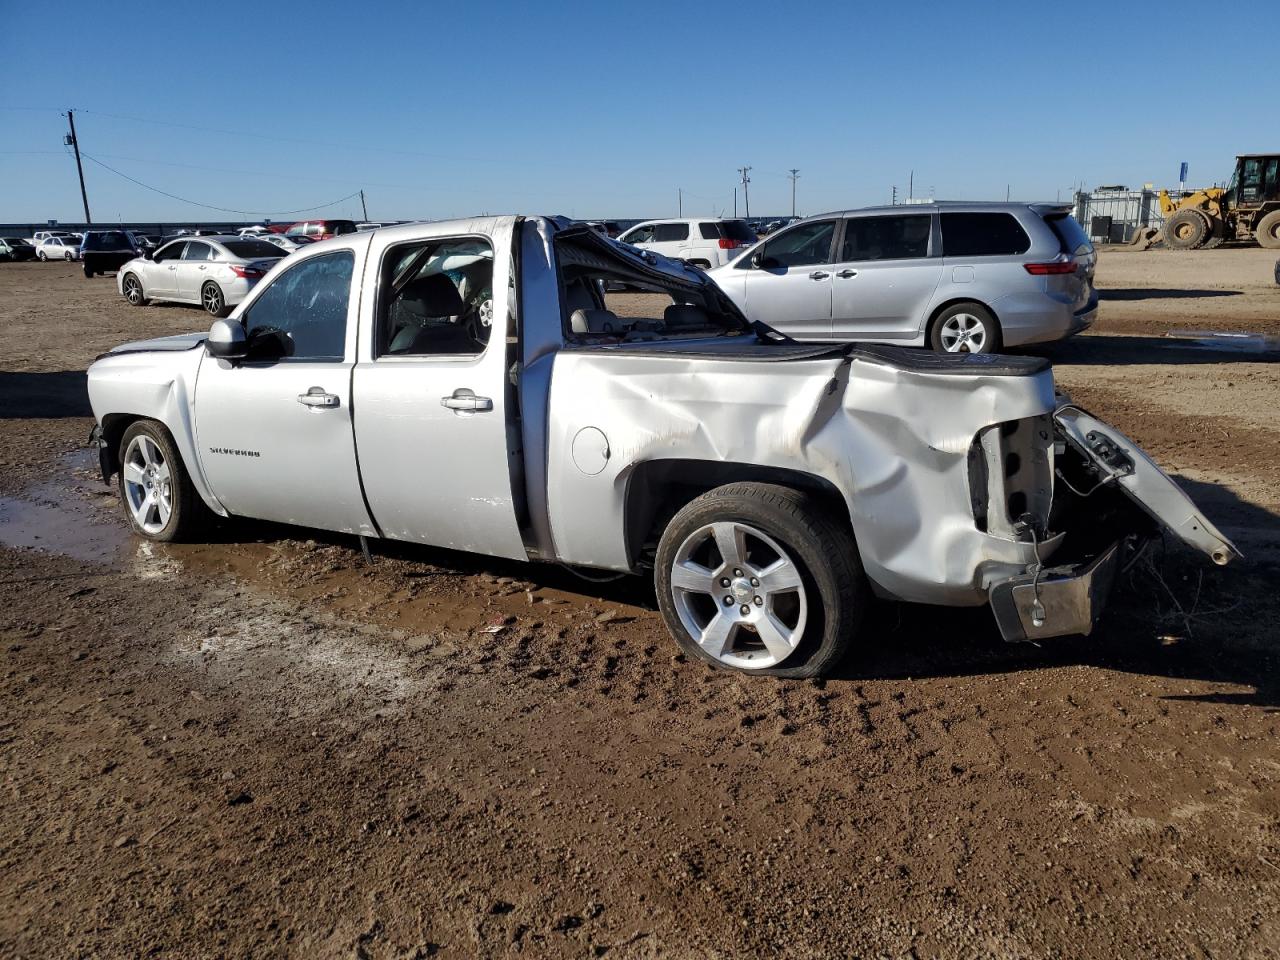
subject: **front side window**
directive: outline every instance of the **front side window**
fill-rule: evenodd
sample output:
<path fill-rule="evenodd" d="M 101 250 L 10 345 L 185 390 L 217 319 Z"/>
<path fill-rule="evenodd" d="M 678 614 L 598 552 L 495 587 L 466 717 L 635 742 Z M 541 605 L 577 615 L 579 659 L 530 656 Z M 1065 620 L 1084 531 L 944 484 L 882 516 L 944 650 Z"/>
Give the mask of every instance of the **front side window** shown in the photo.
<path fill-rule="evenodd" d="M 180 259 L 186 245 L 186 241 L 178 241 L 167 245 L 161 248 L 154 256 L 154 261 L 159 262 Z"/>
<path fill-rule="evenodd" d="M 689 225 L 685 223 L 667 223 L 654 225 L 654 242 L 675 242 L 684 241 L 689 238 Z"/>
<path fill-rule="evenodd" d="M 348 309 L 354 259 L 351 251 L 340 251 L 305 260 L 278 276 L 253 303 L 243 318 L 249 340 L 276 332 L 288 346 L 283 355 L 295 360 L 336 361 L 344 360 Z"/>
<path fill-rule="evenodd" d="M 827 263 L 830 259 L 836 221 L 828 220 L 807 223 L 764 243 L 759 253 L 760 265 L 765 268 L 796 267 Z"/>
<path fill-rule="evenodd" d="M 839 259 L 842 262 L 923 258 L 928 256 L 929 238 L 931 230 L 931 215 L 901 215 L 852 218 L 846 221 L 844 238 Z"/>
<path fill-rule="evenodd" d="M 494 254 L 488 240 L 472 237 L 436 239 L 391 247 L 383 257 L 379 301 L 377 355 L 382 356 L 476 355 L 484 351 L 490 335 L 494 312 L 493 297 Z"/>
<path fill-rule="evenodd" d="M 182 257 L 183 261 L 207 261 L 212 259 L 212 249 L 208 244 L 200 242 L 188 242 Z"/>
<path fill-rule="evenodd" d="M 997 256 L 1021 255 L 1030 249 L 1030 238 L 1014 216 L 1007 213 L 942 213 L 941 218 L 943 252 L 946 257 Z"/>

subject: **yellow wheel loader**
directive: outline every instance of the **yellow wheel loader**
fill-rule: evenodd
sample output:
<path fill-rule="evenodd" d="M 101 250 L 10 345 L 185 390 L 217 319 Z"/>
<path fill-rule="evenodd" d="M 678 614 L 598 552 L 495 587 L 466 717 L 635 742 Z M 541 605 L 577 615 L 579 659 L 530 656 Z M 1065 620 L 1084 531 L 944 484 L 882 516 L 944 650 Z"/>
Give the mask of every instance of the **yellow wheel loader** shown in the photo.
<path fill-rule="evenodd" d="M 1227 188 L 1214 187 L 1185 192 L 1176 197 L 1163 190 L 1157 195 L 1165 221 L 1159 237 L 1169 249 L 1213 248 L 1228 240 L 1255 240 L 1263 247 L 1280 250 L 1280 154 L 1238 155 L 1235 171 Z"/>

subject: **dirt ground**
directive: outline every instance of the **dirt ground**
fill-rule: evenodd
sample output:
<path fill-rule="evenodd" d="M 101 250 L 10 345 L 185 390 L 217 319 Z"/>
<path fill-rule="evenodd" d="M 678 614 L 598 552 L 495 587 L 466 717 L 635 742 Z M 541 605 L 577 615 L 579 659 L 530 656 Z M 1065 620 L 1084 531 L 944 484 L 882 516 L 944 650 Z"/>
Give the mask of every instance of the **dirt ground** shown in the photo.
<path fill-rule="evenodd" d="M 203 328 L 203 313 L 183 307 L 128 308 L 109 279 L 85 280 L 73 264 L 0 264 L 0 955 L 7 957 L 464 957 L 520 954 L 543 957 L 1275 957 L 1280 954 L 1280 390 L 1274 350 L 1164 336 L 1172 329 L 1280 335 L 1280 291 L 1270 277 L 1275 254 L 1249 248 L 1183 253 L 1106 251 L 1101 258 L 1102 318 L 1092 333 L 1048 349 L 1062 387 L 1147 447 L 1247 555 L 1228 569 L 1210 569 L 1177 549 L 1122 581 L 1103 625 L 1091 638 L 1007 647 L 987 613 L 880 604 L 840 679 L 794 683 L 716 673 L 676 655 L 644 582 L 586 583 L 563 571 L 380 545 L 370 566 L 350 539 L 276 527 L 228 525 L 208 545 L 159 547 L 130 539 L 112 493 L 92 477 L 84 367 L 119 341 Z"/>

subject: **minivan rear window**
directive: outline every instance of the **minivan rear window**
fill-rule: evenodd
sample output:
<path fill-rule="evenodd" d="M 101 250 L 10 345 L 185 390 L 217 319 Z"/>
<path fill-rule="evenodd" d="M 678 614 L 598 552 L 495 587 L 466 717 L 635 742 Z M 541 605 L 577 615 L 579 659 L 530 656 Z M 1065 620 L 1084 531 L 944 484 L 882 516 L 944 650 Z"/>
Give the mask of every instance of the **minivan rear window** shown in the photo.
<path fill-rule="evenodd" d="M 1083 228 L 1072 215 L 1062 215 L 1044 218 L 1046 222 L 1060 240 L 1062 252 L 1072 255 L 1083 255 L 1093 252 L 1093 245 Z"/>
<path fill-rule="evenodd" d="M 1012 214 L 995 212 L 989 213 L 941 213 L 941 222 L 944 256 L 952 257 L 1020 255 L 1027 252 L 1030 247 L 1030 238 Z"/>
<path fill-rule="evenodd" d="M 754 244 L 758 238 L 756 232 L 743 220 L 727 220 L 721 222 L 721 227 L 724 232 L 724 236 L 728 239 L 737 241 L 741 243 Z"/>

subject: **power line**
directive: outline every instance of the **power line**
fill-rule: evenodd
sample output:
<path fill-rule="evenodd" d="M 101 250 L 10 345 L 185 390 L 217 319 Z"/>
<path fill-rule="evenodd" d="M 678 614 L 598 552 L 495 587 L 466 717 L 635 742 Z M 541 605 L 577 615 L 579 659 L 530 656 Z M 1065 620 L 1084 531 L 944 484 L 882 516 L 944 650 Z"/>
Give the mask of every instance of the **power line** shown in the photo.
<path fill-rule="evenodd" d="M 114 174 L 140 187 L 178 201 L 211 210 L 248 216 L 287 216 L 304 213 L 331 207 L 360 196 L 359 190 L 337 200 L 309 207 L 285 211 L 250 211 L 208 204 L 182 197 L 145 183 L 127 175 L 102 162 L 93 156 L 82 152 L 83 157 Z"/>

